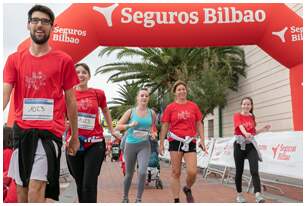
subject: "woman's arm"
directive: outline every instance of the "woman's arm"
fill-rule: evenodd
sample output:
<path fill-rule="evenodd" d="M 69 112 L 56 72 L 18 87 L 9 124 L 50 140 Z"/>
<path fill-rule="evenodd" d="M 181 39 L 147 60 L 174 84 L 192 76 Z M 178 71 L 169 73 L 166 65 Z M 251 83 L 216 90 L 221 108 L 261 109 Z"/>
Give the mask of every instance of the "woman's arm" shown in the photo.
<path fill-rule="evenodd" d="M 272 126 L 268 124 L 266 125 L 265 126 L 258 130 L 256 130 L 256 134 L 259 134 L 260 133 L 269 131 L 271 127 Z"/>
<path fill-rule="evenodd" d="M 158 138 L 157 137 L 157 133 L 156 120 L 156 114 L 152 109 L 152 121 L 151 134 L 154 139 Z"/>
<path fill-rule="evenodd" d="M 202 122 L 203 121 L 198 121 L 196 122 L 196 126 L 199 136 L 200 136 L 200 140 L 204 142 L 204 126 Z"/>
<path fill-rule="evenodd" d="M 168 131 L 169 125 L 169 123 L 167 122 L 166 122 L 162 123 L 162 125 L 161 130 L 159 135 L 160 145 L 160 151 L 159 151 L 162 156 L 164 153 L 164 140 Z"/>
<path fill-rule="evenodd" d="M 239 125 L 239 128 L 240 130 L 246 138 L 251 138 L 252 136 L 252 134 L 246 131 L 246 130 L 243 125 Z"/>
<path fill-rule="evenodd" d="M 102 111 L 106 121 L 111 134 L 113 134 L 111 135 L 118 139 L 120 139 L 120 135 L 116 133 L 112 125 L 112 120 L 110 112 L 108 107 L 106 107 L 102 109 Z"/>
<path fill-rule="evenodd" d="M 196 122 L 196 126 L 198 133 L 200 137 L 199 147 L 207 154 L 208 154 L 208 152 L 205 145 L 204 130 L 204 126 L 201 120 Z"/>
<path fill-rule="evenodd" d="M 131 115 L 132 109 L 130 109 L 126 111 L 120 119 L 117 124 L 117 125 L 116 129 L 120 131 L 126 130 L 137 125 L 137 122 L 133 122 L 129 124 L 127 124 L 129 120 Z"/>

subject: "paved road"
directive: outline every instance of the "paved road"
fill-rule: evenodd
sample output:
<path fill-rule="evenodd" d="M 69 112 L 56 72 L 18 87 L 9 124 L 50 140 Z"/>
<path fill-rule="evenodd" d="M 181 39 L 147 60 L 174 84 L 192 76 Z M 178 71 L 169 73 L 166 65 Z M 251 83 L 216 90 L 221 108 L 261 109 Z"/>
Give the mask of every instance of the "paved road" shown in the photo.
<path fill-rule="evenodd" d="M 220 184 L 220 178 L 209 177 L 206 181 L 199 173 L 196 182 L 192 189 L 196 202 L 207 203 L 233 203 L 235 200 L 235 195 L 234 184 Z M 123 177 L 119 162 L 112 162 L 108 161 L 104 162 L 101 171 L 98 184 L 98 202 L 111 203 L 116 203 L 121 202 L 123 186 Z M 143 196 L 143 203 L 172 203 L 172 199 L 170 187 L 170 168 L 167 163 L 161 162 L 161 178 L 165 189 L 156 189 L 153 184 L 146 186 Z M 272 203 L 289 202 L 293 203 L 302 202 L 303 192 L 301 188 L 285 188 L 284 191 L 286 192 L 285 196 L 281 195 L 276 192 L 270 191 L 265 192 L 264 194 L 268 202 Z M 76 190 L 74 182 L 68 177 L 68 183 L 63 183 L 60 202 L 77 202 Z M 135 202 L 136 186 L 136 176 L 134 175 L 129 198 L 131 202 Z M 253 194 L 249 193 L 244 193 L 248 202 L 255 202 Z M 185 181 L 185 170 L 183 169 L 181 181 L 182 187 Z M 182 192 L 180 196 L 181 202 L 185 202 L 185 198 Z"/>

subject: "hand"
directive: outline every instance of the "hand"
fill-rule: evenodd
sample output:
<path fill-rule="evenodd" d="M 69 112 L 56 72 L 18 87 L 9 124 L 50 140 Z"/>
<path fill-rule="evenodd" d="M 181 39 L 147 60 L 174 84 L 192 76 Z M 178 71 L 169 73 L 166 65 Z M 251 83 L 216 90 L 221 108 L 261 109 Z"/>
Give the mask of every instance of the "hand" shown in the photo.
<path fill-rule="evenodd" d="M 66 122 L 65 120 L 65 128 L 70 128 L 70 123 L 68 119 Z"/>
<path fill-rule="evenodd" d="M 247 132 L 245 135 L 246 139 L 250 141 L 252 140 L 253 135 L 252 134 Z"/>
<path fill-rule="evenodd" d="M 134 127 L 138 125 L 138 122 L 137 121 L 133 121 L 133 122 L 129 124 L 130 129 L 131 128 Z"/>
<path fill-rule="evenodd" d="M 80 147 L 80 143 L 78 138 L 73 138 L 71 137 L 69 141 L 66 143 L 68 143 L 67 147 L 67 151 L 70 156 L 75 156 Z"/>
<path fill-rule="evenodd" d="M 269 131 L 271 127 L 271 125 L 265 125 L 263 129 L 265 130 L 263 131 Z"/>
<path fill-rule="evenodd" d="M 121 140 L 121 136 L 119 131 L 113 130 L 112 129 L 111 134 L 112 136 L 119 140 Z"/>
<path fill-rule="evenodd" d="M 157 132 L 152 132 L 150 136 L 151 136 L 151 140 L 156 140 L 157 136 Z"/>
<path fill-rule="evenodd" d="M 159 150 L 159 154 L 163 156 L 164 154 L 164 143 L 160 143 Z"/>
<path fill-rule="evenodd" d="M 200 140 L 199 145 L 199 146 L 206 155 L 208 155 L 208 152 L 206 147 L 204 141 Z"/>
<path fill-rule="evenodd" d="M 253 135 L 252 134 L 247 132 L 245 135 L 245 139 L 249 141 L 252 141 L 253 137 Z"/>

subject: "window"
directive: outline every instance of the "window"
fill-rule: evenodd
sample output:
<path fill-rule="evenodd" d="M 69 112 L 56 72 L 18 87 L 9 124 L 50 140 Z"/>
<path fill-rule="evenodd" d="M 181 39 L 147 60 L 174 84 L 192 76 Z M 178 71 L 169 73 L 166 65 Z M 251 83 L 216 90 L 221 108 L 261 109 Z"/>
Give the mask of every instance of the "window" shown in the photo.
<path fill-rule="evenodd" d="M 214 137 L 214 120 L 212 119 L 213 120 L 208 120 L 208 137 Z"/>

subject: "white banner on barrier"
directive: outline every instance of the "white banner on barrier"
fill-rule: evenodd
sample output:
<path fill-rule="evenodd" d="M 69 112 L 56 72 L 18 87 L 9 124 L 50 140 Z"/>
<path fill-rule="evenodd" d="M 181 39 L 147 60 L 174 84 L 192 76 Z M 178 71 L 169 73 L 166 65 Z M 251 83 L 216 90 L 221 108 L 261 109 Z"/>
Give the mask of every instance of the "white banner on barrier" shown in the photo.
<path fill-rule="evenodd" d="M 211 164 L 218 165 L 226 166 L 230 167 L 234 167 L 233 150 L 233 148 L 234 138 L 230 137 L 231 138 L 226 137 L 228 138 L 216 138 L 215 142 L 214 147 L 211 158 L 209 163 Z"/>
<path fill-rule="evenodd" d="M 289 132 L 273 132 L 258 134 L 255 138 L 258 144 L 264 162 L 259 162 L 259 171 L 265 173 L 301 179 L 303 179 L 303 144 L 302 140 L 303 134 L 302 132 L 291 131 Z M 232 137 L 228 137 L 224 138 L 220 138 L 204 139 L 209 152 L 207 156 L 200 148 L 197 148 L 197 165 L 201 168 L 207 168 L 209 161 L 209 164 L 224 166 L 235 168 L 233 153 L 233 144 L 236 138 Z M 161 157 L 168 160 L 170 159 L 170 154 L 168 151 L 169 144 L 167 140 L 165 140 L 165 154 Z M 245 169 L 249 169 L 249 163 L 245 161 Z"/>
<path fill-rule="evenodd" d="M 199 143 L 200 140 L 198 138 L 197 143 L 197 166 L 201 168 L 207 168 L 208 166 L 209 161 L 213 150 L 214 144 L 215 139 L 213 138 L 210 139 L 206 138 L 205 139 L 205 145 L 208 152 L 208 154 L 205 153 L 202 149 L 198 147 Z"/>
<path fill-rule="evenodd" d="M 303 136 L 303 132 L 270 132 L 257 135 L 256 139 L 263 157 L 263 161 L 259 167 L 259 171 L 267 173 L 301 179 L 303 179 L 303 142 L 302 140 Z"/>
<path fill-rule="evenodd" d="M 302 140 L 303 132 L 270 132 L 268 133 L 264 133 L 254 136 L 257 142 L 261 153 L 262 154 L 263 162 L 259 162 L 259 171 L 265 173 L 284 176 L 301 179 L 303 178 L 303 145 Z M 211 159 L 209 163 L 222 166 L 235 167 L 233 153 L 233 143 L 235 139 L 233 136 L 229 138 L 216 138 L 214 148 Z M 249 163 L 245 161 L 245 169 L 249 169 Z"/>

